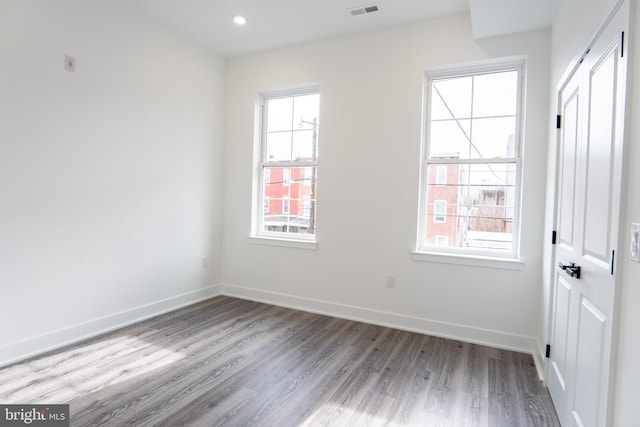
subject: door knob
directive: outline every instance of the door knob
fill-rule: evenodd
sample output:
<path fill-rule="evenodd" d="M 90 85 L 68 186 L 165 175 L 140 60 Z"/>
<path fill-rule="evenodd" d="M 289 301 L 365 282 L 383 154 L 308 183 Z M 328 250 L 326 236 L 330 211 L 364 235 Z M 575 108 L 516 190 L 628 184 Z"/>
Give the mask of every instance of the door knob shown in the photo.
<path fill-rule="evenodd" d="M 561 263 L 559 263 L 559 267 L 572 277 L 575 277 L 576 279 L 580 279 L 581 269 L 581 267 L 576 265 L 576 264 L 572 262 L 568 264 L 570 265 L 565 265 Z"/>

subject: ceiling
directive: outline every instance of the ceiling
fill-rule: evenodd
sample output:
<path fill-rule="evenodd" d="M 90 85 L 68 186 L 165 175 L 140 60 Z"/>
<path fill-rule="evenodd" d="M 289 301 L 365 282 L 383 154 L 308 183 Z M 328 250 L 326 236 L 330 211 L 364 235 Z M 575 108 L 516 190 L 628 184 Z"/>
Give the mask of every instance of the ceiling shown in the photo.
<path fill-rule="evenodd" d="M 420 20 L 425 20 L 454 14 L 471 12 L 474 36 L 480 38 L 547 27 L 551 25 L 558 0 L 116 0 L 172 27 L 225 56 L 235 56 L 352 33 L 363 32 Z M 378 5 L 379 12 L 351 16 L 349 9 Z M 239 27 L 232 22 L 235 14 L 245 15 L 247 22 L 245 26 Z"/>
<path fill-rule="evenodd" d="M 533 30 L 549 27 L 553 24 L 558 9 L 565 0 L 469 0 L 472 20 L 473 34 L 476 39 Z"/>

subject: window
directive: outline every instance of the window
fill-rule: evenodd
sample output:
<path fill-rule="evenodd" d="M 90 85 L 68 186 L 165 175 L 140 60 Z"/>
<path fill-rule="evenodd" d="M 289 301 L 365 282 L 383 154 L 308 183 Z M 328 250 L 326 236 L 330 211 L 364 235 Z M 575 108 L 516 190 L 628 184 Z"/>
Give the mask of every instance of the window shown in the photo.
<path fill-rule="evenodd" d="M 445 223 L 446 221 L 446 201 L 440 200 L 436 200 L 433 204 L 433 221 L 436 223 Z"/>
<path fill-rule="evenodd" d="M 425 82 L 426 112 L 422 166 L 417 251 L 428 251 L 513 257 L 517 254 L 518 225 L 520 184 L 520 136 L 523 62 L 471 69 L 427 72 Z M 440 236 L 451 236 L 446 241 Z"/>
<path fill-rule="evenodd" d="M 436 237 L 436 246 L 447 246 L 448 244 L 448 236 L 445 236 L 439 235 L 437 236 Z"/>
<path fill-rule="evenodd" d="M 254 208 L 252 235 L 256 237 L 270 237 L 288 240 L 314 241 L 316 230 L 317 180 L 317 164 L 319 121 L 319 104 L 320 96 L 318 90 L 308 90 L 264 95 L 261 101 L 261 132 L 259 140 L 257 169 L 255 173 L 257 190 L 254 199 L 254 206 L 263 206 L 261 210 Z"/>
<path fill-rule="evenodd" d="M 436 185 L 446 185 L 447 181 L 447 166 L 445 165 L 438 165 L 436 169 Z"/>

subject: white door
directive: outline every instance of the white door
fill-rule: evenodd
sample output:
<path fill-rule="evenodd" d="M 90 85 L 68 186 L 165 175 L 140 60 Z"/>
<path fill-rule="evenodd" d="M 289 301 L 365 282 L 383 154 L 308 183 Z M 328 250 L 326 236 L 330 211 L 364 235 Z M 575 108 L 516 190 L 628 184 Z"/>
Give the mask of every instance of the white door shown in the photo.
<path fill-rule="evenodd" d="M 555 270 L 552 342 L 550 352 L 551 367 L 548 384 L 562 426 L 602 426 L 606 424 L 614 300 L 615 280 L 615 253 L 617 241 L 620 196 L 626 67 L 626 51 L 623 57 L 623 33 L 627 14 L 620 9 L 597 39 L 579 67 L 562 88 L 559 94 L 561 121 L 558 156 Z"/>

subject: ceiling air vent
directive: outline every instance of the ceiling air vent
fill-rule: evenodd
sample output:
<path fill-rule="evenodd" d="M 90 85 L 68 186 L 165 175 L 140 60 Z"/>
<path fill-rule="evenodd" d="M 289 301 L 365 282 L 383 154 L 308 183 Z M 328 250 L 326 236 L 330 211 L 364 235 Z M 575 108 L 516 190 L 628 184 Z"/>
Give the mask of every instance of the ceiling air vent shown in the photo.
<path fill-rule="evenodd" d="M 377 5 L 372 5 L 370 6 L 361 7 L 357 8 L 349 9 L 350 14 L 353 16 L 359 15 L 376 12 L 380 10 L 379 9 Z"/>

